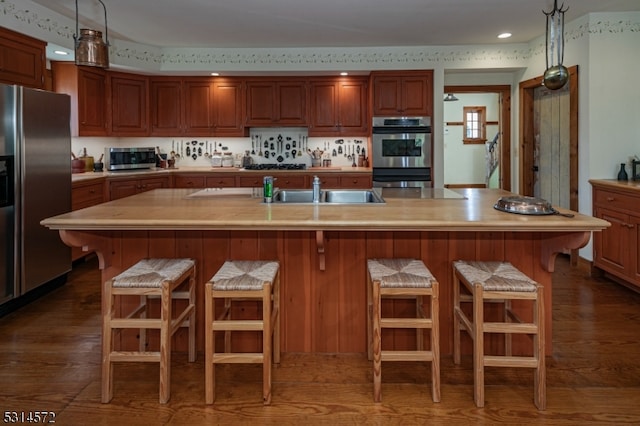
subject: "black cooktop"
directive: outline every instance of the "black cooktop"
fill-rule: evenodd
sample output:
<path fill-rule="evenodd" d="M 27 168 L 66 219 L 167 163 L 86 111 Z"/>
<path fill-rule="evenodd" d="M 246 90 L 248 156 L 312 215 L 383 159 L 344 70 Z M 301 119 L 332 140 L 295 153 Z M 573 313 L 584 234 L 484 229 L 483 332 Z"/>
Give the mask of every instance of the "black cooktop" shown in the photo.
<path fill-rule="evenodd" d="M 289 164 L 279 163 L 281 164 L 273 163 L 269 164 L 254 164 L 243 167 L 247 170 L 302 170 L 306 169 L 306 164 Z"/>

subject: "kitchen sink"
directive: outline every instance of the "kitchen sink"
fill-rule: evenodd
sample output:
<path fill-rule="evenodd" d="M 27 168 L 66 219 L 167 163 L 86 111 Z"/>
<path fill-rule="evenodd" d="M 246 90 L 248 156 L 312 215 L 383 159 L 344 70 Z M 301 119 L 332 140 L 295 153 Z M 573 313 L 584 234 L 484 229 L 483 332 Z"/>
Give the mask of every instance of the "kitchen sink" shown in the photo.
<path fill-rule="evenodd" d="M 384 200 L 379 194 L 372 190 L 327 190 L 321 191 L 320 201 L 317 203 L 313 203 L 313 190 L 278 190 L 274 192 L 273 203 L 310 204 L 385 204 Z"/>

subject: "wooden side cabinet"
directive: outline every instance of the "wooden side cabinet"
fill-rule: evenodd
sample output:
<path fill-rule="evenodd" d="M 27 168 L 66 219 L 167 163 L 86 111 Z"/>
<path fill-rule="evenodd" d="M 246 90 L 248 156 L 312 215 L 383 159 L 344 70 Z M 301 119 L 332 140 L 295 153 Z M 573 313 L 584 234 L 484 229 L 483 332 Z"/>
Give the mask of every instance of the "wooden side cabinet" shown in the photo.
<path fill-rule="evenodd" d="M 7 84 L 15 84 L 35 88 L 44 89 L 45 85 L 44 77 L 45 69 L 45 55 L 46 43 L 28 36 L 0 27 L 0 82 Z"/>
<path fill-rule="evenodd" d="M 373 72 L 371 76 L 372 82 L 373 116 L 395 116 L 399 115 L 410 116 L 432 116 L 433 110 L 433 70 L 423 71 L 383 72 Z"/>
<path fill-rule="evenodd" d="M 593 233 L 594 246 L 594 267 L 603 271 L 620 280 L 625 284 L 631 284 L 635 290 L 640 291 L 640 250 L 638 246 L 640 242 L 640 183 L 635 186 L 624 183 L 619 185 L 613 184 L 602 184 L 597 181 L 591 181 L 593 192 L 593 215 L 611 223 L 610 227 L 602 231 Z"/>

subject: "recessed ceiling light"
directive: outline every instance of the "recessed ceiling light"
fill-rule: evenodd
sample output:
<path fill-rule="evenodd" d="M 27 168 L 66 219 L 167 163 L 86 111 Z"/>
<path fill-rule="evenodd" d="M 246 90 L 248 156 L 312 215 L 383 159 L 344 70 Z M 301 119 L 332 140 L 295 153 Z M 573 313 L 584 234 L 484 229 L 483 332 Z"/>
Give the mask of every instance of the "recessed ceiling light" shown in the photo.
<path fill-rule="evenodd" d="M 503 32 L 505 33 L 502 33 L 497 36 L 500 39 L 504 39 L 509 38 L 513 35 L 512 34 L 508 32 Z"/>
<path fill-rule="evenodd" d="M 215 72 L 213 72 L 212 71 L 211 76 L 219 76 L 219 73 Z"/>
<path fill-rule="evenodd" d="M 68 52 L 60 50 L 55 50 L 54 52 L 55 54 L 64 56 L 68 55 Z"/>
<path fill-rule="evenodd" d="M 343 76 L 348 76 L 348 72 L 341 72 L 340 75 Z"/>

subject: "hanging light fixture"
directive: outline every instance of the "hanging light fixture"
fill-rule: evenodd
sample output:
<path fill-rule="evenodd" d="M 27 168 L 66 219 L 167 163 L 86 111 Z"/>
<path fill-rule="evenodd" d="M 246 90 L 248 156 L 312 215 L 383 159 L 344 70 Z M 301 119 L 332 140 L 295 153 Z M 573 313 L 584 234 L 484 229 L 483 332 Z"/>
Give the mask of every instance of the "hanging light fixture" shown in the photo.
<path fill-rule="evenodd" d="M 449 93 L 444 99 L 445 102 L 453 101 L 457 101 L 460 100 L 451 93 Z"/>
<path fill-rule="evenodd" d="M 546 54 L 546 69 L 544 73 L 543 80 L 544 86 L 551 90 L 557 90 L 562 88 L 568 80 L 569 74 L 567 68 L 563 66 L 564 48 L 564 15 L 568 8 L 564 8 L 564 3 L 558 9 L 557 0 L 554 0 L 554 8 L 549 12 L 542 11 L 546 16 L 546 38 L 545 42 Z"/>
<path fill-rule="evenodd" d="M 75 48 L 75 61 L 76 65 L 82 65 L 103 68 L 109 68 L 109 48 L 106 7 L 102 0 L 97 0 L 102 6 L 104 10 L 105 32 L 105 37 L 106 43 L 102 38 L 102 32 L 97 30 L 89 29 L 79 29 L 78 10 L 78 0 L 76 0 L 76 33 L 74 34 Z"/>

